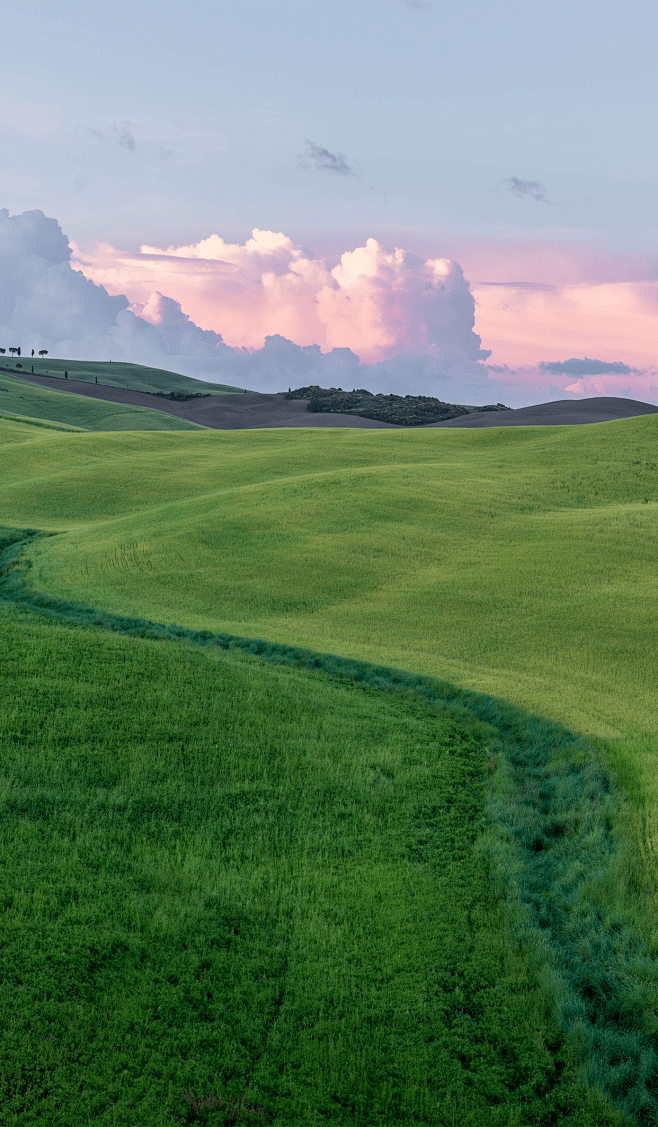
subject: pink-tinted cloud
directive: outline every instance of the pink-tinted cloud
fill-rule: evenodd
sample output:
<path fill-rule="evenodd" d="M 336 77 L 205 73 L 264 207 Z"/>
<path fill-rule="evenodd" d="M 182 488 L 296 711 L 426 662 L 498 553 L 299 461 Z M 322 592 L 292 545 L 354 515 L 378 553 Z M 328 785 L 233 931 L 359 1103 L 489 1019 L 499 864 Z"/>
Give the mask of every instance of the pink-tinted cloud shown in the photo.
<path fill-rule="evenodd" d="M 606 395 L 606 390 L 602 380 L 598 377 L 579 378 L 572 384 L 566 386 L 563 390 L 579 395 L 587 396 Z"/>
<path fill-rule="evenodd" d="M 138 318 L 182 341 L 187 355 L 209 346 L 211 332 L 218 333 L 231 348 L 262 349 L 266 337 L 283 337 L 302 347 L 318 346 L 325 355 L 333 349 L 350 349 L 366 364 L 388 362 L 394 357 L 430 357 L 436 371 L 451 376 L 484 377 L 482 362 L 491 350 L 490 375 L 526 392 L 529 401 L 560 395 L 623 394 L 652 399 L 658 394 L 658 283 L 653 278 L 654 264 L 643 255 L 617 255 L 603 250 L 524 241 L 444 240 L 452 257 L 436 257 L 432 245 L 412 241 L 420 253 L 386 249 L 373 237 L 340 255 L 337 265 L 307 252 L 284 233 L 256 229 L 244 244 L 225 242 L 218 234 L 188 246 L 144 247 L 135 254 L 102 244 L 75 253 L 74 265 L 112 294 L 126 294 Z M 556 367 L 555 362 L 594 356 L 605 365 L 599 370 Z M 470 288 L 455 257 L 464 263 L 472 282 Z"/>
<path fill-rule="evenodd" d="M 160 248 L 143 246 L 139 253 L 125 253 L 102 243 L 83 252 L 76 248 L 75 264 L 90 278 L 113 294 L 126 293 L 136 313 L 150 319 L 154 292 L 174 298 L 199 327 L 220 333 L 230 347 L 262 348 L 266 337 L 279 334 L 303 346 L 318 344 L 324 353 L 334 348 L 351 348 L 365 362 L 374 363 L 402 353 L 427 353 L 450 364 L 471 364 L 487 357 L 473 331 L 473 299 L 459 265 L 445 258 L 420 259 L 398 248 L 389 253 L 374 239 L 368 239 L 364 246 L 345 252 L 332 270 L 324 259 L 311 256 L 283 233 L 256 230 L 245 244 L 228 244 L 216 234 L 191 246 Z"/>

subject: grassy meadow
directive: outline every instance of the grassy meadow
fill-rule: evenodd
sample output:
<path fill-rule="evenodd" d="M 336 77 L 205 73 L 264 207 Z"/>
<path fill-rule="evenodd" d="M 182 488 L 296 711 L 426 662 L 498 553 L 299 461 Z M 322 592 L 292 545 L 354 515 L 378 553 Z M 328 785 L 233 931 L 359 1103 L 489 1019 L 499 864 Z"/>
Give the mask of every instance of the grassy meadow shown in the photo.
<path fill-rule="evenodd" d="M 218 1094 L 221 1072 L 230 1098 L 243 1091 L 277 1123 L 489 1124 L 658 1122 L 656 1106 L 633 1104 L 638 1119 L 616 1119 L 582 1084 L 584 1072 L 566 1021 L 550 999 L 566 991 L 539 974 L 519 930 L 514 898 L 493 881 L 481 849 L 504 771 L 477 726 L 415 700 L 245 658 L 44 621 L 7 603 L 3 672 L 11 670 L 5 743 L 6 785 L 18 814 L 6 840 L 21 842 L 6 879 L 26 890 L 14 936 L 21 959 L 39 918 L 64 958 L 29 947 L 41 998 L 54 967 L 78 966 L 51 1012 L 73 1038 L 61 1057 L 35 1067 L 39 1076 L 62 1076 L 75 1058 L 86 1081 L 94 1066 L 94 1106 L 78 1102 L 63 1123 L 157 1123 L 156 1113 L 223 1122 L 219 1112 L 174 1104 L 176 1085 Z M 656 660 L 658 513 L 658 415 L 582 427 L 411 431 L 289 430 L 177 433 L 65 433 L 0 421 L 0 525 L 52 533 L 26 543 L 19 569 L 25 606 L 41 594 L 123 616 L 279 642 L 414 671 L 505 700 L 585 734 L 612 775 L 616 809 L 588 825 L 591 790 L 582 784 L 578 817 L 568 822 L 575 759 L 517 762 L 506 818 L 503 840 L 515 842 L 521 809 L 541 809 L 544 829 L 528 831 L 518 880 L 537 919 L 570 904 L 563 946 L 568 981 L 589 1010 L 594 1046 L 606 1022 L 656 1037 L 654 890 L 658 890 L 658 732 Z M 247 938 L 234 965 L 223 946 L 205 967 L 218 923 L 240 917 Z M 213 1008 L 197 1012 L 209 979 L 223 983 L 221 1015 Z M 186 966 L 188 993 L 168 994 L 168 961 Z M 624 950 L 633 963 L 617 974 L 626 994 L 612 1005 L 608 979 Z M 26 1009 L 13 1046 L 20 1061 L 37 1016 Z M 635 1080 L 618 1070 L 600 1085 L 621 1099 Z M 33 901 L 28 875 L 56 870 Z M 105 1013 L 112 1013 L 111 1044 L 94 1040 Z M 134 1121 L 116 1100 L 118 1094 L 143 1101 Z M 615 911 L 634 921 L 637 936 L 624 941 Z M 60 1122 L 37 1101 L 33 1122 Z M 409 845 L 418 831 L 422 845 L 420 870 Z M 107 937 L 91 957 L 84 953 L 94 934 Z M 11 1114 L 28 1123 L 26 1094 Z M 114 1003 L 120 992 L 136 1001 L 134 1011 Z M 617 849 L 613 881 L 604 866 Z"/>
<path fill-rule="evenodd" d="M 421 702 L 297 670 L 44 621 L 0 603 L 1 972 L 0 977 L 2 1122 L 8 1124 L 164 1126 L 171 1123 L 253 1121 L 277 1125 L 348 1124 L 595 1125 L 629 1122 L 578 1080 L 574 1047 L 552 1018 L 523 944 L 514 938 L 514 908 L 496 895 L 477 842 L 483 832 L 488 753 L 477 732 Z"/>
<path fill-rule="evenodd" d="M 344 430 L 115 435 L 18 434 L 9 427 L 0 454 L 0 522 L 64 533 L 40 543 L 29 580 L 34 588 L 120 613 L 299 644 L 412 669 L 507 698 L 597 737 L 616 739 L 658 735 L 656 663 L 651 659 L 658 609 L 655 576 L 658 490 L 658 419 L 646 417 L 584 427 L 487 429 L 482 431 L 365 432 Z"/>
<path fill-rule="evenodd" d="M 0 369 L 0 418 L 10 422 L 14 419 L 20 422 L 21 417 L 29 419 L 33 423 L 41 421 L 92 431 L 132 431 L 153 430 L 176 431 L 205 429 L 194 423 L 158 410 L 145 407 L 109 402 L 42 386 L 8 374 Z"/>

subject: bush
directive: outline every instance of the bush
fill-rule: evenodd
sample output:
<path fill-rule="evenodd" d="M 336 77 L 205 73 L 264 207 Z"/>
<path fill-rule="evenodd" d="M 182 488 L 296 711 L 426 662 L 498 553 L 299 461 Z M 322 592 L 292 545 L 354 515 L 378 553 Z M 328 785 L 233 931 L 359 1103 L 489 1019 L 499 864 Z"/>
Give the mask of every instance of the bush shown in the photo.
<path fill-rule="evenodd" d="M 209 397 L 211 393 L 191 392 L 180 390 L 173 390 L 169 392 L 159 392 L 149 393 L 159 397 L 179 402 L 191 400 L 197 398 L 202 398 Z"/>

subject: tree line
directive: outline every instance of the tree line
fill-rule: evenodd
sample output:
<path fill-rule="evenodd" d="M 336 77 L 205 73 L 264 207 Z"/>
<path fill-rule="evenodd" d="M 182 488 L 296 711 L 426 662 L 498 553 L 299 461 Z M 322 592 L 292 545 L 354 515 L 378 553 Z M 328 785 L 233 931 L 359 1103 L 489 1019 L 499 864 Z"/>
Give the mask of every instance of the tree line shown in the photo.
<path fill-rule="evenodd" d="M 0 354 L 6 354 L 7 351 L 15 357 L 21 357 L 21 347 L 10 347 L 7 349 L 0 347 Z M 38 352 L 39 357 L 44 357 L 48 355 L 48 350 L 43 349 Z M 31 356 L 34 357 L 35 353 L 35 349 L 31 349 Z"/>

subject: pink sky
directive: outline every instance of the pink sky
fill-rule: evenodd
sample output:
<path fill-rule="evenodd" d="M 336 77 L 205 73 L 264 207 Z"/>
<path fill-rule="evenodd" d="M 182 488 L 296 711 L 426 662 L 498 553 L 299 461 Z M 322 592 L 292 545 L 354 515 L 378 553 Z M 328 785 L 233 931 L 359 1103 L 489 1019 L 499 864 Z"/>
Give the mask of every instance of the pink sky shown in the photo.
<path fill-rule="evenodd" d="M 612 362 L 621 360 L 633 367 L 646 368 L 658 367 L 658 282 L 642 281 L 594 284 L 583 283 L 542 288 L 511 284 L 471 284 L 476 303 L 476 329 L 492 352 L 491 363 L 514 366 L 533 365 L 542 360 L 589 356 Z"/>
<path fill-rule="evenodd" d="M 284 234 L 256 230 L 244 244 L 226 243 L 217 235 L 186 247 L 142 247 L 139 252 L 123 252 L 106 244 L 75 250 L 74 265 L 113 294 L 124 293 L 145 319 L 158 319 L 160 307 L 154 293 L 173 297 L 197 325 L 221 333 L 227 345 L 260 349 L 266 336 L 278 333 L 301 345 L 318 344 L 325 353 L 334 347 L 349 347 L 369 364 L 401 353 L 431 352 L 449 358 L 461 352 L 470 361 L 478 359 L 468 338 L 468 293 L 460 267 L 440 255 L 413 256 L 400 249 L 387 251 L 374 239 L 343 253 L 337 266 L 304 251 Z M 456 249 L 475 300 L 475 330 L 491 354 L 488 364 L 513 369 L 513 383 L 537 384 L 537 366 L 542 362 L 588 357 L 607 362 L 621 362 L 639 371 L 619 376 L 602 375 L 579 381 L 562 375 L 543 381 L 579 394 L 631 394 L 637 398 L 658 396 L 658 282 L 648 279 L 649 265 L 639 257 L 617 256 L 588 248 L 472 240 Z"/>

